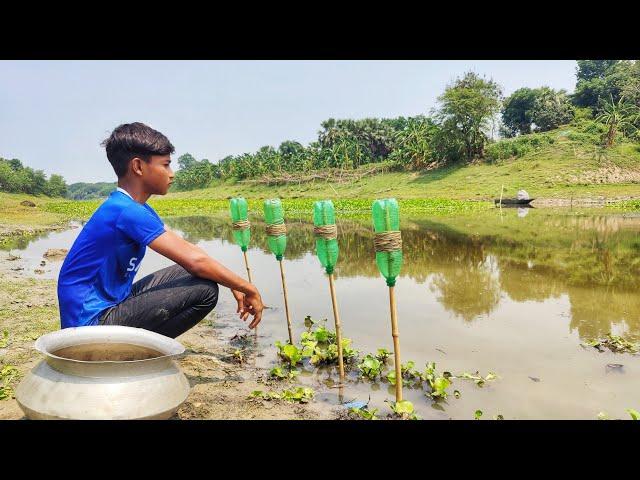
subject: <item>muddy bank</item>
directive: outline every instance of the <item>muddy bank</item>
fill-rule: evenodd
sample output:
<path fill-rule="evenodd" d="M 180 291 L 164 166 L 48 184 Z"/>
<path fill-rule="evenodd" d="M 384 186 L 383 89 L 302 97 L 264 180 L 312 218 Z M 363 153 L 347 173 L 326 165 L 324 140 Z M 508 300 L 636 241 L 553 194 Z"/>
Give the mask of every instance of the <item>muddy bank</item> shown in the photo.
<path fill-rule="evenodd" d="M 315 401 L 306 404 L 297 404 L 276 400 L 268 401 L 249 398 L 253 390 L 278 390 L 295 387 L 293 383 L 268 381 L 266 370 L 255 366 L 255 357 L 263 353 L 245 347 L 241 361 L 232 354 L 238 347 L 224 338 L 219 325 L 229 319 L 219 318 L 213 312 L 197 326 L 176 339 L 186 346 L 187 351 L 177 360 L 192 386 L 189 396 L 173 419 L 330 419 L 340 417 L 337 408 Z M 20 259 L 10 260 L 10 253 L 0 251 L 0 334 L 6 331 L 7 336 L 0 335 L 0 369 L 8 365 L 14 366 L 19 374 L 5 386 L 0 378 L 0 387 L 4 387 L 8 398 L 0 401 L 0 419 L 23 419 L 23 414 L 9 389 L 15 389 L 21 378 L 40 361 L 41 355 L 33 349 L 34 340 L 43 334 L 60 328 L 55 281 L 27 278 L 12 269 L 19 263 Z"/>

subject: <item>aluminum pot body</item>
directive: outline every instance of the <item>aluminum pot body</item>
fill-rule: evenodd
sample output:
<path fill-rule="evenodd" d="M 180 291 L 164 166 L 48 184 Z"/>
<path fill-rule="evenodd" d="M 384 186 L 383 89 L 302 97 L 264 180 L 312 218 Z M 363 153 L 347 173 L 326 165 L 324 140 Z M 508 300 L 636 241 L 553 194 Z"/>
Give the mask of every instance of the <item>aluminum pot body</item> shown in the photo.
<path fill-rule="evenodd" d="M 184 347 L 174 339 L 143 329 L 123 326 L 87 326 L 60 330 L 45 335 L 36 340 L 35 348 L 46 357 L 21 381 L 16 390 L 16 400 L 28 419 L 169 419 L 186 399 L 190 390 L 189 382 L 172 358 L 184 352 Z"/>

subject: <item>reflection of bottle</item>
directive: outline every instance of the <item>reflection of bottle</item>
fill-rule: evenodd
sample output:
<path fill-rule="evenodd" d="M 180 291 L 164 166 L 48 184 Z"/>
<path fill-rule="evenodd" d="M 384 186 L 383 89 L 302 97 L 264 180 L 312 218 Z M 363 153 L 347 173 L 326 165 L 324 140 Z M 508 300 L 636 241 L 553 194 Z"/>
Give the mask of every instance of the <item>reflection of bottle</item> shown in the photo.
<path fill-rule="evenodd" d="M 528 214 L 529 210 L 528 208 L 521 208 L 521 207 L 517 209 L 517 213 L 518 217 L 522 218 L 526 216 Z"/>

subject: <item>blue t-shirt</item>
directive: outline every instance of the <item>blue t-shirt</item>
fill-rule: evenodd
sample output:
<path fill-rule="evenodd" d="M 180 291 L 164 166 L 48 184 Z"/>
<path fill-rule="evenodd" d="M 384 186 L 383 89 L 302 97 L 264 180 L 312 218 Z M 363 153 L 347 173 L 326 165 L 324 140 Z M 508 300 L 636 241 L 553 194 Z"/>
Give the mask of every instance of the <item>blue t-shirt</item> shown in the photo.
<path fill-rule="evenodd" d="M 147 204 L 141 205 L 126 194 L 116 190 L 100 206 L 85 225 L 71 248 L 62 266 L 58 281 L 58 296 L 60 311 L 61 327 L 65 328 L 97 324 L 103 312 L 108 308 L 118 304 L 129 296 L 134 278 L 146 251 L 146 246 L 165 231 L 163 223 L 154 210 Z"/>

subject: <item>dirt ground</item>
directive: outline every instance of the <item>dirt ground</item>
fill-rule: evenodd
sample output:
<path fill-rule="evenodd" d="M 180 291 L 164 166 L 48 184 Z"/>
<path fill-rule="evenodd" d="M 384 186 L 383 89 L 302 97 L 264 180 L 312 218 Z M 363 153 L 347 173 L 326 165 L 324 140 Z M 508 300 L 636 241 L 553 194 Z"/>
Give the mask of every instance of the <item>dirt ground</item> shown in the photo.
<path fill-rule="evenodd" d="M 345 417 L 335 408 L 315 401 L 305 404 L 290 403 L 280 400 L 264 400 L 248 398 L 253 390 L 269 391 L 295 387 L 294 384 L 272 382 L 267 379 L 267 371 L 253 366 L 256 355 L 263 355 L 258 351 L 246 350 L 241 363 L 233 357 L 233 352 L 237 347 L 231 342 L 222 340 L 219 330 L 215 328 L 217 323 L 216 314 L 212 313 L 197 326 L 176 339 L 186 347 L 186 351 L 177 361 L 191 384 L 191 393 L 173 418 L 178 419 L 332 419 Z M 0 370 L 9 364 L 17 368 L 19 374 L 6 385 L 14 390 L 21 378 L 41 360 L 42 356 L 33 349 L 33 342 L 41 335 L 59 328 L 59 319 L 55 281 L 26 278 L 17 273 L 21 260 L 0 250 Z M 9 391 L 8 399 L 0 400 L 0 419 L 23 419 L 24 415 Z M 0 388 L 4 385 L 4 379 L 0 379 Z"/>

